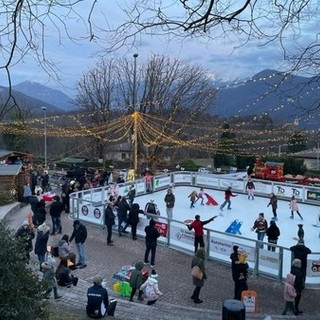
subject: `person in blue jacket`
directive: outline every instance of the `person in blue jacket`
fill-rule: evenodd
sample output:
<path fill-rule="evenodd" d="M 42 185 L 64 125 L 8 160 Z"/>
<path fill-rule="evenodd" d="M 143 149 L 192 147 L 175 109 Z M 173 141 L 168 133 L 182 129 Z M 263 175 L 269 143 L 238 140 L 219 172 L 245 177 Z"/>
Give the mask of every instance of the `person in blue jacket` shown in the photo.
<path fill-rule="evenodd" d="M 96 319 L 104 317 L 106 315 L 109 304 L 109 299 L 107 290 L 103 287 L 102 288 L 102 283 L 103 279 L 99 276 L 98 276 L 93 279 L 93 281 L 94 285 L 87 290 L 87 302 L 86 311 L 87 315 L 91 318 L 95 318 Z"/>

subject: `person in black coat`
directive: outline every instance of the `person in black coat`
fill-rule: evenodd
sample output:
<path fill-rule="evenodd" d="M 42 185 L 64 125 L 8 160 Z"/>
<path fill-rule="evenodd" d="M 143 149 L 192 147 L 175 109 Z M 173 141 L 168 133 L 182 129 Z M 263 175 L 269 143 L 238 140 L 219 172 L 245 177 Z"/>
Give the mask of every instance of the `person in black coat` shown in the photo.
<path fill-rule="evenodd" d="M 266 234 L 268 238 L 268 242 L 273 244 L 277 244 L 278 237 L 280 236 L 280 230 L 273 219 L 272 221 L 271 219 L 270 224 L 270 225 L 266 232 Z M 272 246 L 268 246 L 268 250 L 275 251 L 276 248 Z"/>
<path fill-rule="evenodd" d="M 247 262 L 246 261 L 247 257 L 247 253 L 241 253 L 239 256 L 239 260 L 235 262 L 235 290 L 234 288 L 235 295 L 234 299 L 241 301 L 241 295 L 242 291 L 247 290 L 248 290 L 247 280 L 248 276 L 248 271 L 249 267 Z"/>
<path fill-rule="evenodd" d="M 134 185 L 133 184 L 129 187 L 129 191 L 127 195 L 128 200 L 130 205 L 132 206 L 134 199 L 136 195 L 136 190 Z"/>
<path fill-rule="evenodd" d="M 37 254 L 40 265 L 40 271 L 41 269 L 41 265 L 44 261 L 45 263 L 45 258 L 47 251 L 47 245 L 49 237 L 49 233 L 50 229 L 45 223 L 41 225 L 40 225 L 37 230 L 37 235 L 35 245 L 34 253 Z"/>
<path fill-rule="evenodd" d="M 290 247 L 290 249 L 293 253 L 293 259 L 297 259 L 301 260 L 301 270 L 303 274 L 304 279 L 304 283 L 306 279 L 307 258 L 308 254 L 311 254 L 311 250 L 307 247 L 304 245 L 304 241 L 301 239 L 299 239 L 297 245 Z"/>
<path fill-rule="evenodd" d="M 126 229 L 128 226 L 128 213 L 130 210 L 130 206 L 127 201 L 125 196 L 123 196 L 118 203 L 117 216 L 118 214 L 118 230 L 119 236 L 122 236 L 122 233 L 127 233 Z M 123 223 L 125 223 L 125 226 L 122 226 Z"/>
<path fill-rule="evenodd" d="M 78 253 L 79 261 L 76 265 L 77 266 L 81 269 L 86 267 L 85 261 L 85 257 L 84 244 L 86 240 L 87 236 L 87 230 L 85 226 L 78 220 L 73 221 L 73 232 L 69 240 L 70 244 L 74 238 L 77 248 Z"/>
<path fill-rule="evenodd" d="M 155 265 L 155 257 L 157 244 L 157 240 L 160 236 L 161 234 L 160 233 L 156 227 L 156 222 L 152 219 L 151 219 L 148 226 L 145 227 L 145 229 L 146 239 L 145 237 L 146 249 L 144 259 L 144 263 L 147 264 L 149 263 L 149 254 L 151 250 L 151 267 L 152 269 Z"/>
<path fill-rule="evenodd" d="M 105 316 L 107 312 L 107 310 L 109 306 L 109 300 L 108 293 L 106 289 L 102 287 L 102 283 L 103 279 L 100 277 L 95 277 L 93 280 L 94 285 L 87 290 L 87 302 L 86 311 L 87 315 L 91 318 L 101 318 Z"/>
<path fill-rule="evenodd" d="M 37 205 L 37 211 L 35 215 L 34 216 L 35 226 L 37 227 L 44 223 L 46 219 L 46 215 L 47 213 L 45 207 L 46 205 L 44 200 L 40 200 Z"/>
<path fill-rule="evenodd" d="M 78 278 L 73 276 L 71 273 L 70 269 L 68 267 L 68 261 L 65 259 L 61 259 L 59 264 L 55 272 L 55 276 L 57 280 L 58 285 L 61 286 L 65 286 L 69 287 L 72 285 L 76 286 L 78 282 Z"/>
<path fill-rule="evenodd" d="M 53 201 L 50 207 L 50 215 L 52 219 L 52 231 L 51 235 L 55 235 L 55 232 L 58 231 L 58 234 L 61 234 L 62 232 L 61 218 L 61 214 L 63 210 L 63 206 L 59 196 L 57 195 L 53 197 Z"/>
<path fill-rule="evenodd" d="M 238 260 L 239 262 L 239 251 L 238 253 L 239 246 L 235 245 L 233 247 L 233 254 L 232 252 L 230 256 L 231 262 L 232 278 L 234 282 L 235 283 L 236 283 L 237 277 L 236 269 L 236 265 L 235 265 Z M 236 290 L 234 293 L 234 300 L 236 296 Z"/>
<path fill-rule="evenodd" d="M 144 214 L 144 211 L 140 209 L 140 207 L 138 203 L 133 203 L 131 208 L 129 212 L 129 217 L 128 221 L 131 226 L 132 235 L 132 239 L 135 240 L 137 240 L 136 234 L 137 226 L 138 222 L 139 224 L 139 214 Z"/>
<path fill-rule="evenodd" d="M 303 272 L 302 274 L 301 265 L 301 260 L 297 259 L 294 259 L 292 263 L 292 265 L 290 273 L 294 275 L 295 275 L 295 280 L 294 287 L 296 290 L 295 304 L 295 308 L 296 312 L 301 313 L 303 312 L 299 309 L 299 305 L 301 298 L 302 292 L 305 286 Z"/>
<path fill-rule="evenodd" d="M 114 204 L 115 198 L 111 196 L 110 196 L 108 204 L 105 210 L 104 216 L 105 222 L 104 222 L 107 228 L 107 245 L 109 246 L 113 246 L 112 235 L 112 227 L 115 223 L 115 215 L 113 211 Z"/>
<path fill-rule="evenodd" d="M 35 235 L 31 227 L 28 222 L 28 221 L 25 220 L 21 226 L 17 231 L 15 235 L 17 239 L 19 239 L 23 243 L 27 260 L 28 262 L 30 258 L 30 253 L 33 249 L 32 239 L 36 238 L 35 237 Z"/>

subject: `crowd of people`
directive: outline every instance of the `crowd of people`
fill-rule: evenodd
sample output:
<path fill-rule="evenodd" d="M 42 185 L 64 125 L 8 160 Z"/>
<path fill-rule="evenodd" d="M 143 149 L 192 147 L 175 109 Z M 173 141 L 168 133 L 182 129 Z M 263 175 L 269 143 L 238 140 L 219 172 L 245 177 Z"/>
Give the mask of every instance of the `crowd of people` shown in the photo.
<path fill-rule="evenodd" d="M 48 295 L 52 290 L 56 299 L 60 298 L 57 285 L 68 287 L 77 286 L 78 278 L 72 275 L 72 270 L 77 268 L 82 269 L 86 267 L 85 243 L 87 238 L 87 230 L 84 224 L 77 220 L 73 221 L 73 231 L 71 235 L 64 234 L 59 241 L 57 255 L 59 262 L 57 267 L 46 258 L 49 254 L 47 248 L 49 236 L 62 235 L 63 227 L 61 221 L 62 212 L 69 213 L 69 202 L 68 195 L 77 190 L 77 183 L 72 181 L 62 187 L 61 196 L 54 196 L 51 204 L 47 207 L 40 195 L 31 190 L 30 184 L 26 184 L 24 196 L 26 203 L 30 204 L 32 213 L 32 221 L 25 221 L 17 233 L 17 237 L 24 239 L 26 258 L 30 260 L 30 253 L 33 249 L 32 241 L 35 237 L 34 253 L 38 256 L 40 270 L 44 273 L 43 279 L 49 283 Z M 148 306 L 154 304 L 162 294 L 158 286 L 158 276 L 155 270 L 157 239 L 162 235 L 156 226 L 157 217 L 160 213 L 157 206 L 152 199 L 148 202 L 143 211 L 135 200 L 136 192 L 134 184 L 131 184 L 127 194 L 123 196 L 119 195 L 114 187 L 108 200 L 104 214 L 104 221 L 107 231 L 107 246 L 113 246 L 112 234 L 116 216 L 118 217 L 118 237 L 129 232 L 125 231 L 130 225 L 132 240 L 137 240 L 136 230 L 140 215 L 145 215 L 149 220 L 149 225 L 145 227 L 145 247 L 144 260 L 136 264 L 130 279 L 131 290 L 130 302 L 138 291 L 138 300 L 146 298 Z M 284 296 L 285 304 L 284 315 L 290 309 L 296 314 L 302 313 L 299 305 L 306 275 L 307 255 L 311 253 L 310 249 L 305 246 L 303 238 L 299 236 L 297 245 L 290 248 L 293 253 L 294 259 L 284 287 Z M 194 288 L 191 298 L 196 304 L 204 302 L 200 298 L 200 291 L 206 281 L 205 260 L 206 256 L 203 226 L 214 220 L 218 216 L 202 221 L 200 215 L 196 215 L 194 221 L 187 225 L 189 231 L 194 230 L 194 255 L 191 262 L 191 268 L 198 267 L 202 278 L 191 276 Z M 265 235 L 268 239 L 268 250 L 275 251 L 275 246 L 281 233 L 276 223 L 277 219 L 277 195 L 271 194 L 267 205 L 272 207 L 273 217 L 269 225 L 261 211 L 253 224 L 252 231 L 256 232 L 262 249 Z M 87 315 L 93 318 L 98 318 L 114 312 L 116 303 L 110 304 L 107 290 L 102 285 L 102 277 L 95 277 L 93 286 L 88 289 Z M 247 252 L 238 252 L 239 246 L 234 246 L 230 257 L 231 261 L 232 278 L 234 282 L 234 299 L 241 300 L 243 291 L 248 290 L 247 280 L 249 273 L 249 267 L 247 261 Z M 175 200 L 173 185 L 169 185 L 164 200 L 168 219 L 172 219 Z M 190 209 L 194 208 L 196 202 L 200 200 L 203 206 L 205 195 L 202 187 L 199 192 L 193 191 L 188 197 L 190 201 Z M 220 207 L 220 211 L 226 206 L 231 210 L 231 198 L 238 196 L 232 192 L 232 188 L 228 187 L 225 191 L 225 201 Z M 289 207 L 292 219 L 295 211 L 302 221 L 296 198 L 292 196 Z M 246 187 L 248 194 L 248 199 L 254 200 L 255 185 L 249 178 Z M 151 270 L 146 278 L 141 271 L 145 265 L 150 265 Z M 51 234 L 50 228 L 46 223 L 47 210 L 51 217 Z M 70 243 L 74 240 L 77 250 L 77 254 L 71 251 Z"/>

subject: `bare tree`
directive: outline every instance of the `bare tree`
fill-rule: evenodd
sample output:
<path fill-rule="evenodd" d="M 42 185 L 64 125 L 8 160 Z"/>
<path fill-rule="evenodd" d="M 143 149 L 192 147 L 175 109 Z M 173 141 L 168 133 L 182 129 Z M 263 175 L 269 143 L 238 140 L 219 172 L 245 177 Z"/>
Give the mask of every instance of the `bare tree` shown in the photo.
<path fill-rule="evenodd" d="M 91 3 L 86 5 L 86 10 L 82 11 L 85 0 L 49 0 L 45 1 L 39 0 L 24 0 L 12 1 L 0 0 L 0 45 L 1 55 L 0 70 L 6 75 L 9 91 L 7 100 L 1 108 L 0 117 L 14 108 L 19 108 L 19 104 L 15 99 L 15 97 L 11 89 L 12 85 L 12 76 L 11 71 L 12 67 L 21 64 L 27 59 L 33 59 L 36 65 L 40 65 L 49 77 L 59 81 L 59 74 L 60 70 L 52 59 L 50 53 L 47 49 L 47 38 L 53 34 L 58 37 L 57 42 L 61 44 L 66 38 L 72 41 L 77 41 L 84 40 L 89 41 L 94 38 L 92 23 L 92 16 L 97 0 Z M 70 34 L 68 26 L 76 20 L 79 26 L 78 30 L 83 28 L 85 32 L 81 37 Z"/>
<path fill-rule="evenodd" d="M 126 59 L 107 61 L 102 61 L 93 69 L 83 76 L 79 83 L 77 100 L 82 110 L 86 110 L 90 115 L 87 119 L 88 123 L 93 123 L 101 125 L 105 122 L 106 126 L 105 131 L 95 138 L 99 137 L 101 141 L 109 141 L 119 136 L 129 138 L 134 126 L 138 125 L 139 157 L 149 162 L 162 159 L 166 148 L 174 146 L 179 149 L 179 142 L 188 139 L 191 124 L 211 105 L 215 97 L 216 89 L 204 70 L 199 66 L 193 66 L 186 63 L 161 56 L 152 56 L 146 64 L 139 65 L 136 76 L 134 73 L 134 61 Z M 118 128 L 108 125 L 107 120 L 123 114 L 123 119 Z M 139 115 L 135 121 L 131 113 L 136 111 Z M 137 96 L 137 104 L 133 106 L 133 96 Z M 137 86 L 133 85 L 136 77 Z M 122 134 L 118 129 L 122 128 Z M 130 124 L 126 122 L 129 118 Z M 180 142 L 180 147 L 184 146 Z"/>

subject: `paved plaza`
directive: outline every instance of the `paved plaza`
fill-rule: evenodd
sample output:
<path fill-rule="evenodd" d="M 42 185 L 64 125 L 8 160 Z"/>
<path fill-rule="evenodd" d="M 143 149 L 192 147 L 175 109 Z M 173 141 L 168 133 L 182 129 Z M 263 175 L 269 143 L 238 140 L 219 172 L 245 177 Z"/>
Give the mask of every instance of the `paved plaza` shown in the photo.
<path fill-rule="evenodd" d="M 230 265 L 210 261 L 206 261 L 206 267 L 208 278 L 200 294 L 200 298 L 205 301 L 201 304 L 196 306 L 190 298 L 193 288 L 191 277 L 191 255 L 158 244 L 156 257 L 155 268 L 159 276 L 159 288 L 164 293 L 154 306 L 148 306 L 143 302 L 138 301 L 130 302 L 112 290 L 113 276 L 122 266 L 132 264 L 139 260 L 143 260 L 145 246 L 144 239 L 140 238 L 136 241 L 132 240 L 129 234 L 119 238 L 117 232 L 113 233 L 114 246 L 106 246 L 106 230 L 92 225 L 86 225 L 88 230 L 88 237 L 85 247 L 88 266 L 84 269 L 73 271 L 74 275 L 80 278 L 78 286 L 70 288 L 58 288 L 63 298 L 56 301 L 52 299 L 52 303 L 62 308 L 79 312 L 79 319 L 87 319 L 85 313 L 86 291 L 95 275 L 99 275 L 106 279 L 109 296 L 117 299 L 118 305 L 113 319 L 117 320 L 140 319 L 166 320 L 183 319 L 222 319 L 222 309 L 225 300 L 233 297 L 233 284 Z M 284 306 L 283 293 L 283 284 L 261 276 L 259 277 L 249 277 L 248 282 L 249 289 L 258 292 L 258 312 L 254 314 L 247 313 L 246 319 L 264 319 L 268 314 L 273 319 L 292 319 L 297 317 L 292 315 L 280 316 Z M 298 319 L 313 320 L 320 319 L 318 308 L 320 297 L 320 290 L 306 288 L 304 291 L 300 305 L 304 312 Z M 0 215 L 12 229 L 17 229 L 25 219 L 31 207 L 27 206 L 20 208 L 19 203 L 7 206 L 0 207 Z M 71 235 L 72 231 L 72 221 L 66 213 L 62 215 L 63 233 Z M 49 244 L 56 245 L 61 236 L 59 235 L 49 237 Z M 51 217 L 47 214 L 47 224 L 51 226 Z M 75 244 L 72 249 L 76 252 Z"/>

